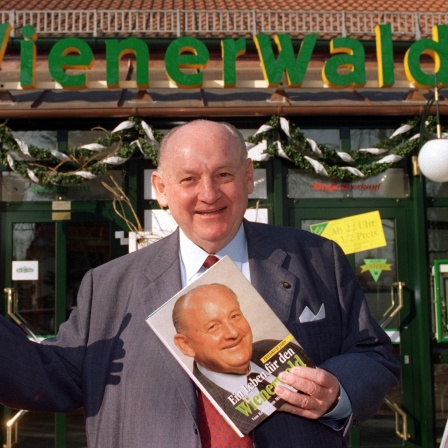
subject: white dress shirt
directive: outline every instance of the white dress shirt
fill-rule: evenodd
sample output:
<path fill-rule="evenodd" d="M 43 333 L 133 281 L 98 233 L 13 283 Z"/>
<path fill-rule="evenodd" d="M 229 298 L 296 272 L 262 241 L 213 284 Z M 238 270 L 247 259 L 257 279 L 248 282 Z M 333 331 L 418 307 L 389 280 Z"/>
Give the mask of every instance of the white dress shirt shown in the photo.
<path fill-rule="evenodd" d="M 186 236 L 180 228 L 180 251 L 182 287 L 185 287 L 207 270 L 202 265 L 209 254 L 190 240 Z M 238 232 L 228 245 L 215 254 L 220 259 L 227 254 L 250 282 L 250 277 L 247 244 L 243 223 L 241 225 Z"/>

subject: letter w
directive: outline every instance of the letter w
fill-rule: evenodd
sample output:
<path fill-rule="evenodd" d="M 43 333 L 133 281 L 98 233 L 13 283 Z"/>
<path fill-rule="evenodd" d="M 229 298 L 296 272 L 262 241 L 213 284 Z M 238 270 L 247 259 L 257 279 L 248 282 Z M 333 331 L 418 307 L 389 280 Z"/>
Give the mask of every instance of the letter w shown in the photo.
<path fill-rule="evenodd" d="M 279 53 L 276 61 L 269 36 L 265 34 L 258 34 L 253 37 L 260 59 L 264 78 L 269 87 L 277 87 L 281 82 L 285 70 L 289 87 L 299 87 L 302 85 L 314 48 L 317 38 L 317 34 L 306 35 L 301 44 L 299 52 L 296 59 L 290 36 L 286 34 L 278 34 L 274 36 L 274 40 L 277 46 Z"/>
<path fill-rule="evenodd" d="M 250 406 L 244 401 L 242 401 L 239 405 L 234 408 L 237 410 L 246 416 L 246 417 L 252 414 L 252 410 Z"/>
<path fill-rule="evenodd" d="M 0 24 L 0 64 L 1 66 L 6 49 L 9 39 L 10 34 L 12 29 L 12 26 L 7 23 L 3 23 L 5 24 Z"/>

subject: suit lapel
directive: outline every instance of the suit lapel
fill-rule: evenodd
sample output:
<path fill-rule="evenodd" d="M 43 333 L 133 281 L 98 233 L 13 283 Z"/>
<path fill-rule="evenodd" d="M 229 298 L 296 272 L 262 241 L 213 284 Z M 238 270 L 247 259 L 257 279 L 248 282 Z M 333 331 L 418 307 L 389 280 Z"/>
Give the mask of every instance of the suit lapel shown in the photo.
<path fill-rule="evenodd" d="M 251 282 L 260 294 L 269 305 L 284 324 L 286 324 L 290 316 L 293 302 L 298 286 L 298 278 L 286 268 L 290 254 L 272 244 L 272 237 L 269 226 L 257 226 L 249 222 L 244 221 L 245 229 L 248 245 L 248 250 Z"/>
<path fill-rule="evenodd" d="M 293 301 L 298 285 L 298 278 L 286 269 L 289 255 L 283 250 L 273 245 L 268 226 L 257 226 L 245 221 L 245 230 L 248 243 L 248 250 L 251 282 L 281 320 L 286 324 L 289 318 Z M 149 250 L 143 280 L 146 284 L 141 293 L 140 298 L 145 314 L 145 318 L 161 306 L 181 289 L 181 280 L 179 254 L 179 241 L 178 230 L 155 245 Z M 163 347 L 161 351 L 161 357 L 179 392 L 185 404 L 190 410 L 193 417 L 197 419 L 197 401 L 196 390 L 192 382 L 168 350 Z"/>
<path fill-rule="evenodd" d="M 145 319 L 173 296 L 181 290 L 181 279 L 179 255 L 179 241 L 178 230 L 162 240 L 154 247 L 144 272 L 146 285 L 139 296 L 145 313 Z M 184 403 L 190 411 L 193 418 L 197 419 L 197 403 L 196 388 L 188 376 L 169 351 L 161 344 L 160 347 L 161 359 L 166 365 L 166 371 L 172 378 Z"/>
<path fill-rule="evenodd" d="M 152 251 L 148 253 L 148 258 L 145 266 L 143 270 L 145 276 L 142 280 L 146 285 L 143 289 L 140 297 L 145 312 L 149 315 L 161 306 L 181 289 L 181 279 L 179 255 L 179 237 L 178 230 L 151 247 Z"/>

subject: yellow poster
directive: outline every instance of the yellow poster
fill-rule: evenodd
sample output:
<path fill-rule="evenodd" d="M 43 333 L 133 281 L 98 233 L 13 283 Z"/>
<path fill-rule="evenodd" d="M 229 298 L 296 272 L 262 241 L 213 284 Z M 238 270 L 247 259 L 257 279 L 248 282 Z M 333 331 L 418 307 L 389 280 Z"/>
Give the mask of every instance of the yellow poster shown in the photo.
<path fill-rule="evenodd" d="M 386 246 L 386 242 L 379 211 L 375 211 L 319 223 L 310 225 L 311 232 L 333 240 L 341 246 L 345 254 L 350 254 L 380 247 Z"/>

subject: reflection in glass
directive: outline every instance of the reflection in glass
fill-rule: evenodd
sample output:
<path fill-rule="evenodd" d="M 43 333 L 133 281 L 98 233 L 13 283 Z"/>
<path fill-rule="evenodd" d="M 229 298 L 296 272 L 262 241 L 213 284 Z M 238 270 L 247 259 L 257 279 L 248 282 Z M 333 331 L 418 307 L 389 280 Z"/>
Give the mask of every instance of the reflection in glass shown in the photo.
<path fill-rule="evenodd" d="M 386 129 L 350 129 L 350 142 L 352 150 L 356 150 L 364 148 L 370 148 L 376 144 L 380 141 L 390 137 L 394 130 Z"/>
<path fill-rule="evenodd" d="M 48 150 L 57 149 L 57 131 L 52 131 L 46 130 L 44 131 L 13 131 L 13 136 L 17 139 L 21 140 L 29 146 L 31 145 Z"/>
<path fill-rule="evenodd" d="M 21 419 L 18 428 L 18 434 L 17 447 L 26 447 L 53 448 L 55 445 L 54 439 L 55 425 L 55 419 L 53 414 L 49 413 L 45 413 L 27 412 Z"/>
<path fill-rule="evenodd" d="M 314 173 L 307 172 L 304 170 L 290 168 L 288 171 L 287 180 L 287 194 L 289 198 L 342 198 L 346 197 L 361 198 L 403 198 L 409 196 L 409 180 L 405 171 L 401 168 L 390 168 L 384 172 L 377 175 L 348 182 L 344 182 L 333 177 L 325 178 Z"/>
<path fill-rule="evenodd" d="M 98 130 L 76 130 L 72 131 L 68 131 L 68 148 L 72 148 L 77 147 L 88 144 L 95 143 L 98 139 L 107 137 L 108 133 L 104 131 Z"/>
<path fill-rule="evenodd" d="M 396 242 L 395 221 L 390 219 L 382 219 L 383 228 L 387 246 L 360 252 L 354 254 L 357 277 L 362 286 L 368 301 L 371 312 L 377 321 L 381 324 L 386 321 L 387 317 L 383 314 L 391 307 L 391 290 L 394 282 L 398 281 L 397 249 Z M 387 324 L 387 328 L 399 328 L 398 316 Z"/>
<path fill-rule="evenodd" d="M 301 129 L 305 137 L 314 140 L 319 145 L 325 145 L 327 148 L 339 150 L 341 144 L 340 129 Z"/>
<path fill-rule="evenodd" d="M 12 286 L 17 289 L 19 304 L 18 311 L 26 319 L 33 331 L 38 335 L 54 334 L 55 328 L 55 223 L 13 223 L 13 261 L 38 261 L 38 280 L 31 280 L 13 281 Z"/>
<path fill-rule="evenodd" d="M 14 223 L 12 232 L 13 244 L 13 261 L 26 261 L 33 260 L 38 262 L 38 280 L 26 281 L 14 281 L 12 286 L 18 290 L 19 312 L 25 318 L 36 334 L 45 337 L 54 335 L 56 329 L 55 314 L 56 300 L 55 302 L 56 281 L 65 282 L 66 288 L 66 297 L 57 297 L 58 305 L 65 307 L 68 315 L 75 305 L 79 286 L 83 277 L 88 270 L 111 260 L 110 244 L 111 240 L 110 222 L 81 222 L 57 223 L 65 226 L 65 241 L 57 241 L 59 245 L 65 245 L 66 259 L 56 261 L 56 223 Z M 20 422 L 18 434 L 18 446 L 43 448 L 55 446 L 55 430 L 54 415 L 47 413 L 27 413 Z M 66 433 L 67 437 L 67 448 L 81 448 L 87 445 L 84 427 L 84 414 L 79 410 L 67 415 Z"/>
<path fill-rule="evenodd" d="M 442 437 L 448 417 L 448 364 L 434 364 L 434 393 L 435 401 L 436 423 L 436 437 L 439 442 Z"/>
<path fill-rule="evenodd" d="M 384 402 L 375 415 L 375 417 L 364 422 L 359 426 L 360 436 L 360 446 L 364 447 L 381 447 L 388 448 L 404 446 L 404 442 L 396 433 L 396 427 L 395 414 L 391 408 Z M 387 394 L 386 397 L 389 401 L 397 405 L 401 410 L 401 390 L 399 386 L 395 386 L 390 389 Z M 399 431 L 402 432 L 404 428 L 398 427 Z"/>
<path fill-rule="evenodd" d="M 428 244 L 429 264 L 434 268 L 433 276 L 431 276 L 431 299 L 434 304 L 432 308 L 432 318 L 434 331 L 437 341 L 445 343 L 448 338 L 448 329 L 446 324 L 448 321 L 448 311 L 446 305 L 448 298 L 448 283 L 446 277 L 446 273 L 441 274 L 437 272 L 441 270 L 442 266 L 445 264 L 443 260 L 448 260 L 448 207 L 431 207 L 427 209 L 427 230 Z M 439 294 L 436 293 L 437 283 L 439 287 Z"/>
<path fill-rule="evenodd" d="M 381 219 L 387 246 L 360 252 L 350 255 L 350 258 L 354 257 L 354 263 L 356 274 L 362 286 L 373 316 L 380 324 L 388 318 L 384 316 L 385 311 L 389 309 L 391 304 L 391 288 L 393 283 L 397 281 L 398 277 L 396 226 L 395 219 Z M 361 424 L 355 431 L 360 440 L 360 446 L 391 447 L 403 446 L 403 441 L 395 433 L 395 414 L 389 406 L 383 404 L 374 417 Z M 401 408 L 402 399 L 401 388 L 397 386 L 388 391 L 387 399 Z M 311 225 L 324 221 L 323 219 L 317 220 L 301 220 L 301 229 L 309 231 Z M 387 324 L 387 328 L 398 328 L 399 324 L 398 316 Z M 392 350 L 397 357 L 400 353 L 400 344 L 394 344 Z"/>
<path fill-rule="evenodd" d="M 55 223 L 13 223 L 13 261 L 38 261 L 38 280 L 13 281 L 12 286 L 18 290 L 19 312 L 27 321 L 36 335 L 47 336 L 55 334 L 55 302 L 56 276 L 60 282 L 66 282 L 66 297 L 58 300 L 59 306 L 62 299 L 66 304 L 67 316 L 76 303 L 77 292 L 83 276 L 90 269 L 111 260 L 110 247 L 110 223 L 93 222 L 73 223 L 66 223 L 66 249 L 67 259 L 58 262 L 57 267 L 62 268 L 66 265 L 66 272 L 56 272 L 55 251 L 56 247 L 55 234 Z"/>
<path fill-rule="evenodd" d="M 439 259 L 448 259 L 448 207 L 439 207 L 437 208 L 428 208 L 427 211 L 428 246 L 429 252 L 430 265 L 434 265 L 434 260 Z"/>
<path fill-rule="evenodd" d="M 76 304 L 77 293 L 82 279 L 84 275 L 88 270 L 107 262 L 111 260 L 110 245 L 110 225 L 106 222 L 69 222 L 67 226 L 66 234 L 67 238 L 66 287 L 67 287 L 66 304 L 69 313 Z"/>

